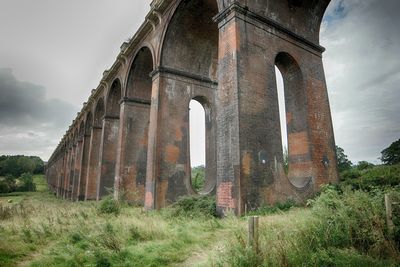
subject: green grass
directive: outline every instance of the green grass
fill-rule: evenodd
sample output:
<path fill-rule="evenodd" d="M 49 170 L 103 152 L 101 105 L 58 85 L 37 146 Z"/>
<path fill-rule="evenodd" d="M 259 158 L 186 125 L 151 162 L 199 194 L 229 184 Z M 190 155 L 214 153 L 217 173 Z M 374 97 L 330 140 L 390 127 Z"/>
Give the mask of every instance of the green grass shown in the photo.
<path fill-rule="evenodd" d="M 299 208 L 293 208 L 286 212 L 276 215 L 272 215 L 261 218 L 259 251 L 255 251 L 249 248 L 246 243 L 246 231 L 240 230 L 235 233 L 235 238 L 227 247 L 227 253 L 221 256 L 218 263 L 219 266 L 400 266 L 400 254 L 395 242 L 390 239 L 386 227 L 383 200 L 383 192 L 368 193 L 361 191 L 352 191 L 344 188 L 342 192 L 330 187 L 325 187 L 324 192 L 317 198 L 308 204 L 313 206 L 309 209 Z"/>
<path fill-rule="evenodd" d="M 396 186 L 400 186 L 400 163 L 395 165 L 380 165 L 361 170 L 356 167 L 354 167 L 341 173 L 341 177 L 344 184 L 350 185 L 353 189 L 373 190 L 374 188 L 381 187 L 391 188 Z"/>
<path fill-rule="evenodd" d="M 48 191 L 47 181 L 45 179 L 43 175 L 34 175 L 33 177 L 33 181 L 36 185 L 36 191 L 40 192 L 44 192 Z"/>
<path fill-rule="evenodd" d="M 5 219 L 0 220 L 0 266 L 12 266 L 23 263 L 32 266 L 162 266 L 178 264 L 188 259 L 193 251 L 201 250 L 217 241 L 217 232 L 229 226 L 224 221 L 204 216 L 193 218 L 189 216 L 175 214 L 177 208 L 155 212 L 144 212 L 141 208 L 131 207 L 125 204 L 120 204 L 118 213 L 108 211 L 111 203 L 109 199 L 100 203 L 92 202 L 86 202 L 74 203 L 57 199 L 47 191 L 38 186 L 38 192 L 30 193 L 13 193 L 21 199 L 12 203 L 5 203 L 13 196 L 9 195 L 0 197 L 1 205 L 6 205 L 11 208 Z M 101 212 L 103 203 L 106 203 L 106 212 Z M 36 177 L 36 183 L 41 177 Z"/>
<path fill-rule="evenodd" d="M 129 206 L 123 203 L 115 203 L 109 199 L 99 202 L 70 202 L 55 198 L 46 188 L 43 177 L 35 176 L 38 192 L 16 193 L 0 196 L 0 266 L 257 266 L 400 266 L 398 249 L 388 238 L 385 226 L 383 208 L 383 194 L 345 191 L 341 192 L 328 187 L 316 200 L 310 202 L 311 208 L 293 207 L 292 203 L 283 203 L 276 207 L 260 209 L 260 236 L 259 251 L 255 252 L 247 246 L 247 219 L 230 216 L 221 220 L 212 216 L 215 208 L 210 198 L 184 198 L 172 207 L 159 211 L 145 212 L 141 208 Z M 11 203 L 7 203 L 10 198 L 15 200 Z"/>

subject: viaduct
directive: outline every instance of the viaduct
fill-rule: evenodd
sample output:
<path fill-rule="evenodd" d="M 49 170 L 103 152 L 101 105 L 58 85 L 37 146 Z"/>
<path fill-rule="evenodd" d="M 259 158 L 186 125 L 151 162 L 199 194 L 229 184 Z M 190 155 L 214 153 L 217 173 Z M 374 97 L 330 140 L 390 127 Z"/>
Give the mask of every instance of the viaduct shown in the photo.
<path fill-rule="evenodd" d="M 123 195 L 128 201 L 143 205 L 148 209 L 158 209 L 176 201 L 180 196 L 198 194 L 215 194 L 218 211 L 222 214 L 229 210 L 241 214 L 265 204 L 291 199 L 301 201 L 317 192 L 322 184 L 338 182 L 338 178 L 333 129 L 322 59 L 324 48 L 319 45 L 319 35 L 322 18 L 330 0 L 154 0 L 143 24 L 129 41 L 122 44 L 120 52 L 111 68 L 105 71 L 98 87 L 94 89 L 49 160 L 46 172 L 49 187 L 60 197 L 73 200 L 98 200 L 112 191 L 116 198 Z M 199 193 L 191 187 L 189 119 L 189 103 L 192 99 L 200 102 L 205 109 L 206 159 L 206 184 Z M 279 68 L 284 81 L 289 160 L 289 169 L 287 175 L 284 170 L 275 67 Z"/>

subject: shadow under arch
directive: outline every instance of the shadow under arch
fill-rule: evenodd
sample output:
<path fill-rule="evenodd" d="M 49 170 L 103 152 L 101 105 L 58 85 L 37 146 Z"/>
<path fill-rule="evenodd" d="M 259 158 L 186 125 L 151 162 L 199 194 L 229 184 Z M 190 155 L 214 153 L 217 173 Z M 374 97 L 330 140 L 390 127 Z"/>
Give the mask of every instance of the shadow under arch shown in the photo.
<path fill-rule="evenodd" d="M 168 71 L 177 72 L 183 75 L 191 75 L 208 80 L 217 81 L 218 56 L 218 39 L 219 33 L 217 23 L 213 21 L 213 17 L 218 14 L 218 6 L 216 0 L 181 0 L 167 26 L 162 43 L 161 49 L 160 66 Z"/>
<path fill-rule="evenodd" d="M 122 97 L 122 89 L 121 84 L 119 79 L 118 78 L 113 81 L 111 86 L 107 94 L 106 100 L 105 115 L 108 117 L 119 118 L 120 114 L 120 101 Z"/>

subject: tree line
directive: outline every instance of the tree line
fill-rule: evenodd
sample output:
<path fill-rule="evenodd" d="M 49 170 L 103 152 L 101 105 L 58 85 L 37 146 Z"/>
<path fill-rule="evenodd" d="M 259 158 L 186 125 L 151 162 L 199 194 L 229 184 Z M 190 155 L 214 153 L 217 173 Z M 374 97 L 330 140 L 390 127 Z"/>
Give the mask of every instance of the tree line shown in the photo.
<path fill-rule="evenodd" d="M 15 155 L 17 156 L 2 155 L 0 158 L 0 193 L 8 193 L 18 191 L 35 191 L 36 187 L 33 181 L 33 174 L 44 174 L 44 164 L 43 160 L 36 156 L 31 156 Z"/>

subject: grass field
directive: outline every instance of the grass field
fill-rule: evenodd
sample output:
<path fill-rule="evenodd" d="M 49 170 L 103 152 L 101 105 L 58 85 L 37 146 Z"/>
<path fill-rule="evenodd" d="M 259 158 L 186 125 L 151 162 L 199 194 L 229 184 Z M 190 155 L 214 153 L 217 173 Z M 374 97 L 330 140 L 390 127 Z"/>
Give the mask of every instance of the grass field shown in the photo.
<path fill-rule="evenodd" d="M 222 219 L 199 215 L 179 215 L 171 209 L 165 209 L 161 211 L 145 212 L 140 208 L 122 204 L 119 208 L 119 213 L 103 214 L 98 211 L 101 204 L 94 202 L 71 202 L 58 199 L 48 192 L 45 181 L 42 176 L 35 176 L 38 192 L 0 195 L 0 266 L 400 266 L 399 254 L 393 243 L 386 239 L 384 221 L 379 207 L 367 204 L 370 200 L 367 195 L 350 193 L 339 196 L 329 191 L 317 199 L 312 208 L 292 208 L 284 212 L 274 209 L 274 214 L 260 216 L 260 250 L 255 252 L 246 246 L 246 218 L 237 218 L 232 216 Z M 332 205 L 339 207 L 334 214 L 327 208 Z M 345 209 L 346 205 L 356 209 Z M 373 229 L 373 235 L 366 234 Z"/>

